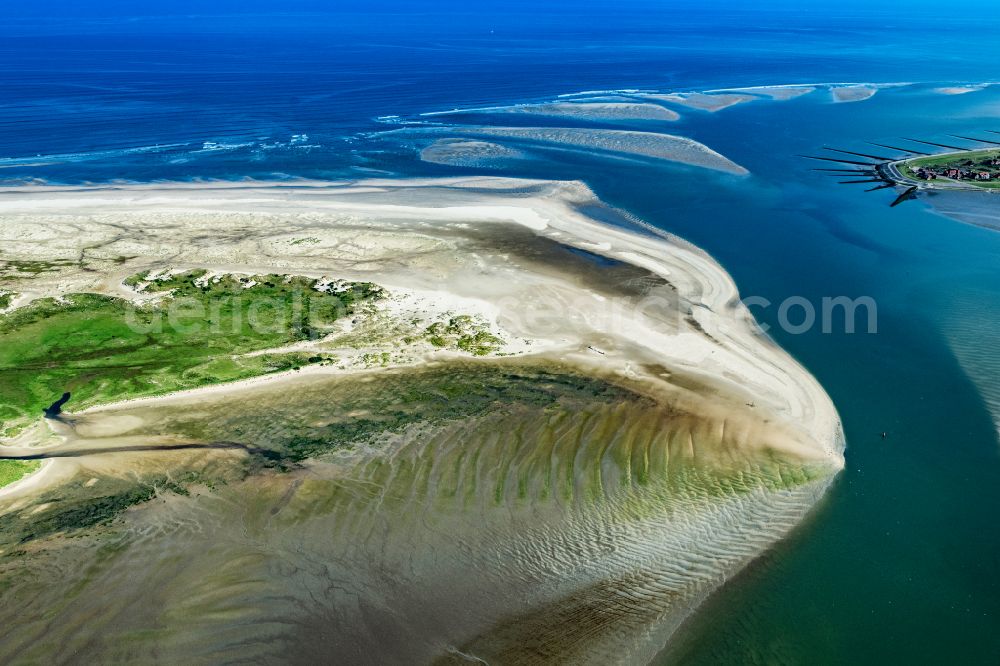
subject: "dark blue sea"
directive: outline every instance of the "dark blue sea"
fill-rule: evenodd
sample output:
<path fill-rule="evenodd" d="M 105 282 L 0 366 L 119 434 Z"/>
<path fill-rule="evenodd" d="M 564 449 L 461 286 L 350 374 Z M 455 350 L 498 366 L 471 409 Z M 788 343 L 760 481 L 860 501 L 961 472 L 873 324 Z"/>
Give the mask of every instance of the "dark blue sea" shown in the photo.
<path fill-rule="evenodd" d="M 943 215 L 932 196 L 889 207 L 899 192 L 839 182 L 801 154 L 832 156 L 823 146 L 876 154 L 910 137 L 950 145 L 957 135 L 999 139 L 1000 85 L 951 96 L 936 89 L 998 80 L 996 46 L 1000 25 L 991 12 L 919 2 L 875 9 L 872 3 L 760 3 L 563 2 L 308 3 L 147 3 L 42 3 L 6 7 L 0 26 L 0 185 L 228 179 L 329 179 L 485 174 L 585 180 L 602 199 L 707 250 L 732 274 L 743 293 L 778 303 L 789 297 L 871 297 L 878 305 L 878 333 L 812 330 L 799 334 L 780 330 L 775 309 L 754 310 L 776 339 L 818 377 L 841 412 L 847 439 L 847 468 L 806 524 L 710 598 L 661 657 L 664 664 L 995 664 L 1000 657 L 1000 442 L 1000 232 L 990 226 L 1000 198 L 969 197 L 969 209 L 985 211 L 978 225 Z M 440 164 L 420 160 L 421 143 L 387 131 L 439 123 L 500 123 L 488 117 L 421 116 L 439 110 L 545 101 L 580 91 L 641 90 L 663 92 L 816 82 L 904 83 L 859 102 L 835 103 L 824 89 L 789 101 L 760 100 L 712 113 L 682 110 L 680 121 L 630 123 L 628 128 L 692 136 L 751 171 L 743 178 L 678 165 L 614 160 L 580 151 L 536 153 L 514 164 Z M 622 122 L 532 118 L 530 124 L 622 129 Z M 526 124 L 525 118 L 503 117 L 504 125 Z"/>

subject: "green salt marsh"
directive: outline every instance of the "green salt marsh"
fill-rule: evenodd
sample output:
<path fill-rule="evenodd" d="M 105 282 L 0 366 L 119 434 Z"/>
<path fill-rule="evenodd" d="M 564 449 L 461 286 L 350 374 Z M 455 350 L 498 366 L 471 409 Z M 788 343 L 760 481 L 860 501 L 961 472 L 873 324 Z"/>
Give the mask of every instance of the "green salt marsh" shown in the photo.
<path fill-rule="evenodd" d="M 238 278 L 230 275 L 207 280 L 204 271 L 191 271 L 147 282 L 138 274 L 125 282 L 131 285 L 145 285 L 141 293 L 155 298 L 143 306 L 115 296 L 87 293 L 69 294 L 60 299 L 43 298 L 0 317 L 0 431 L 10 434 L 41 416 L 42 410 L 66 391 L 72 394 L 70 410 L 126 398 L 159 394 L 295 368 L 325 359 L 311 354 L 247 354 L 316 338 L 340 318 L 351 316 L 362 306 L 384 296 L 380 287 L 369 283 L 347 283 L 336 293 L 317 290 L 316 279 L 271 275 Z"/>

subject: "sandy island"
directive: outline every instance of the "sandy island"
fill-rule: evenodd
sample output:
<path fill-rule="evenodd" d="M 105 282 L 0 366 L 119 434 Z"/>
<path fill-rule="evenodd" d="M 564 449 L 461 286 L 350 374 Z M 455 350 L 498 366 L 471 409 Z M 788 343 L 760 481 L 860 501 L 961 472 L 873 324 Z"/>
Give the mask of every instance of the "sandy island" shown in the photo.
<path fill-rule="evenodd" d="M 582 183 L 531 181 L 495 178 L 460 178 L 443 180 L 367 181 L 350 184 L 305 183 L 293 185 L 227 184 L 105 188 L 21 188 L 0 190 L 0 213 L 6 217 L 0 236 L 7 256 L 53 259 L 78 256 L 84 246 L 93 257 L 137 256 L 156 267 L 171 264 L 203 267 L 222 272 L 282 271 L 377 281 L 406 300 L 431 294 L 449 309 L 449 299 L 465 300 L 454 309 L 467 309 L 476 301 L 510 339 L 529 339 L 557 349 L 581 348 L 580 359 L 626 372 L 640 360 L 666 363 L 725 384 L 736 394 L 754 397 L 757 405 L 770 408 L 804 434 L 804 439 L 833 460 L 839 458 L 839 443 L 834 440 L 837 418 L 828 398 L 811 376 L 757 330 L 747 310 L 739 303 L 737 287 L 717 263 L 685 242 L 673 238 L 644 236 L 600 223 L 577 212 L 580 207 L 598 202 Z M 465 258 L 453 247 L 464 229 L 514 225 L 563 244 L 645 269 L 669 282 L 684 298 L 679 307 L 691 314 L 664 331 L 639 310 L 614 311 L 619 305 L 577 285 L 545 275 L 532 275 L 488 257 Z M 122 293 L 117 283 L 129 270 L 98 280 L 92 273 L 68 271 L 32 282 L 32 297 L 87 290 Z M 549 290 L 565 299 L 572 309 L 542 321 L 538 294 Z M 600 337 L 605 354 L 586 353 L 587 342 Z M 289 241 L 308 233 L 320 242 L 298 246 Z M 202 236 L 209 215 L 217 237 Z"/>
<path fill-rule="evenodd" d="M 862 101 L 871 98 L 878 92 L 878 88 L 869 86 L 846 86 L 844 87 L 835 87 L 831 89 L 833 99 L 837 102 L 853 102 Z"/>
<path fill-rule="evenodd" d="M 491 178 L 346 182 L 228 183 L 87 188 L 30 187 L 0 190 L 0 243 L 4 259 L 73 261 L 86 256 L 86 269 L 73 263 L 20 284 L 21 302 L 83 290 L 139 298 L 121 280 L 140 271 L 201 267 L 217 273 L 281 273 L 377 282 L 392 295 L 373 315 L 373 328 L 389 331 L 392 323 L 469 312 L 505 341 L 497 356 L 476 363 L 544 362 L 619 381 L 655 399 L 660 408 L 627 403 L 564 419 L 526 412 L 514 440 L 525 446 L 510 454 L 503 423 L 485 430 L 475 422 L 422 439 L 390 438 L 386 450 L 359 450 L 346 462 L 307 465 L 301 472 L 169 498 L 129 516 L 131 545 L 100 583 L 102 601 L 122 610 L 95 618 L 90 595 L 63 604 L 60 642 L 102 655 L 76 628 L 107 633 L 147 627 L 127 603 L 147 584 L 161 596 L 174 630 L 131 645 L 132 655 L 168 654 L 181 660 L 200 655 L 261 656 L 257 619 L 265 607 L 293 637 L 312 631 L 295 598 L 301 591 L 356 586 L 345 599 L 334 594 L 314 611 L 334 614 L 345 644 L 390 655 L 396 647 L 429 660 L 444 653 L 522 660 L 536 642 L 575 664 L 624 653 L 637 660 L 652 658 L 695 605 L 800 521 L 843 465 L 843 439 L 837 412 L 817 380 L 759 330 L 727 273 L 707 254 L 675 237 L 604 224 L 582 212 L 602 205 L 583 183 Z M 29 510 L 32 494 L 66 481 L 127 476 L 127 447 L 161 441 L 142 433 L 160 423 L 251 409 L 256 405 L 322 405 L 322 398 L 394 373 L 446 367 L 461 354 L 426 349 L 380 369 L 352 363 L 97 407 L 81 414 L 62 442 L 36 441 L 50 450 L 118 453 L 54 459 L 2 498 L 0 511 Z M 604 500 L 525 502 L 519 495 L 453 506 L 421 494 L 461 478 L 493 495 L 518 484 L 504 480 L 547 470 L 574 431 L 582 449 L 566 452 L 571 478 Z M 355 599 L 385 592 L 389 578 L 395 615 L 381 616 L 374 634 Z M 752 482 L 778 461 L 810 473 L 787 487 Z M 658 483 L 628 480 L 642 460 L 674 471 Z M 416 637 L 400 618 L 416 599 L 427 624 Z M 532 431 L 553 450 L 537 466 L 517 467 L 533 457 Z M 225 612 L 184 605 L 199 594 L 235 605 Z M 155 459 L 161 465 L 199 460 L 182 452 Z M 345 497 L 332 509 L 315 503 L 335 489 Z M 218 578 L 224 562 L 240 562 L 240 575 Z M 44 605 L 52 588 L 17 598 Z M 715 480 L 738 469 L 736 489 Z M 195 545 L 204 529 L 213 534 L 211 549 Z M 373 350 L 396 343 L 375 335 Z M 183 560 L 186 574 L 175 574 L 169 563 Z M 16 444 L 32 451 L 30 430 Z M 9 612 L 31 618 L 37 611 L 17 607 Z M 74 554 L 70 571 L 88 570 Z M 596 467 L 573 470 L 595 455 Z M 336 336 L 310 344 L 338 345 Z M 323 561 L 326 575 L 308 562 Z M 468 599 L 488 600 L 468 609 Z"/>

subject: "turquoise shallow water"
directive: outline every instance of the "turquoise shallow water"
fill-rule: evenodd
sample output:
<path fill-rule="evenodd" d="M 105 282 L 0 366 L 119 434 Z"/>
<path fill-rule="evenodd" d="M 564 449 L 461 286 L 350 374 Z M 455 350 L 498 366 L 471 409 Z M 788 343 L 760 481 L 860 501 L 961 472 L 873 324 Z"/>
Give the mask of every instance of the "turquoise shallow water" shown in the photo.
<path fill-rule="evenodd" d="M 408 141 L 368 134 L 389 128 L 372 118 L 468 105 L 512 103 L 592 88 L 654 87 L 666 90 L 809 81 L 982 81 L 994 68 L 972 46 L 988 47 L 996 33 L 987 26 L 884 16 L 806 18 L 788 15 L 644 16 L 636 9 L 600 21 L 599 12 L 585 9 L 562 17 L 546 12 L 533 29 L 513 15 L 413 19 L 426 30 L 417 36 L 399 13 L 387 22 L 355 16 L 352 21 L 223 17 L 217 21 L 21 18 L 7 25 L 0 70 L 7 94 L 0 108 L 0 166 L 8 183 L 37 179 L 56 182 L 209 178 L 336 177 L 489 174 L 585 180 L 603 199 L 704 248 L 731 272 L 743 294 L 779 303 L 787 297 L 872 297 L 878 306 L 878 332 L 846 334 L 841 326 L 794 335 L 780 330 L 776 307 L 754 309 L 776 339 L 816 375 L 841 411 L 848 443 L 847 467 L 808 522 L 705 603 L 661 658 L 662 664 L 995 663 L 1000 647 L 1000 539 L 995 514 L 1000 502 L 1000 445 L 997 440 L 1000 352 L 1000 233 L 939 216 L 925 199 L 890 208 L 893 190 L 863 193 L 864 185 L 840 185 L 798 156 L 828 146 L 877 153 L 866 141 L 897 145 L 903 135 L 949 142 L 948 135 L 1000 130 L 1000 87 L 955 97 L 930 93 L 930 85 L 884 90 L 865 102 L 832 105 L 822 92 L 787 102 L 759 101 L 712 114 L 688 113 L 677 123 L 641 126 L 697 138 L 752 171 L 748 178 L 719 175 L 686 167 L 617 160 L 581 153 L 544 153 L 499 169 L 422 164 Z"/>

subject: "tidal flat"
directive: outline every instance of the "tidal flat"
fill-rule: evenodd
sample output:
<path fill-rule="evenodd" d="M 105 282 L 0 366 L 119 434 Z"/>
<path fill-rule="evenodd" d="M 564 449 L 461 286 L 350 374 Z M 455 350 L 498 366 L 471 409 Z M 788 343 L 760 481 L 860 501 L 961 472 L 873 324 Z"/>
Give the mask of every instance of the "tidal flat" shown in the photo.
<path fill-rule="evenodd" d="M 581 663 L 651 659 L 700 600 L 802 520 L 844 464 L 837 411 L 813 377 L 758 330 L 726 272 L 708 256 L 679 239 L 597 221 L 616 217 L 580 183 L 471 178 L 283 185 L 128 186 L 119 188 L 22 188 L 0 199 L 5 260 L 68 262 L 54 271 L 12 279 L 3 286 L 18 295 L 5 317 L 6 331 L 52 343 L 18 346 L 6 401 L 20 407 L 2 453 L 8 463 L 45 460 L 37 473 L 0 490 L 1 658 L 212 663 L 220 661 L 313 662 L 333 653 L 352 663 L 462 662 Z M 182 323 L 128 342 L 158 314 L 193 302 Z M 127 309 L 139 322 L 94 343 Z M 61 411 L 43 419 L 40 405 L 73 388 Z M 254 328 L 249 315 L 259 295 L 275 305 Z M 52 369 L 33 359 L 63 353 Z M 295 303 L 311 317 L 285 317 Z M 206 335 L 206 322 L 233 333 Z M 275 317 L 296 325 L 271 329 Z"/>
<path fill-rule="evenodd" d="M 829 465 L 766 452 L 748 453 L 741 449 L 742 437 L 768 438 L 766 423 L 727 433 L 718 423 L 642 392 L 648 388 L 518 361 L 480 361 L 417 370 L 374 372 L 363 378 L 313 376 L 285 385 L 256 387 L 230 396 L 176 401 L 161 408 L 148 403 L 81 416 L 56 463 L 74 466 L 73 480 L 11 506 L 0 524 L 4 542 L 0 569 L 10 618 L 40 618 L 55 605 L 67 624 L 23 620 L 4 624 L 5 653 L 60 659 L 72 654 L 126 660 L 288 659 L 305 662 L 332 651 L 359 661 L 457 660 L 457 652 L 520 661 L 576 660 L 627 649 L 641 655 L 653 629 L 662 637 L 680 611 L 711 587 L 719 569 L 733 566 L 782 533 L 822 490 L 830 475 Z M 214 447 L 220 441 L 253 443 L 254 451 Z M 59 635 L 55 654 L 37 637 Z"/>

